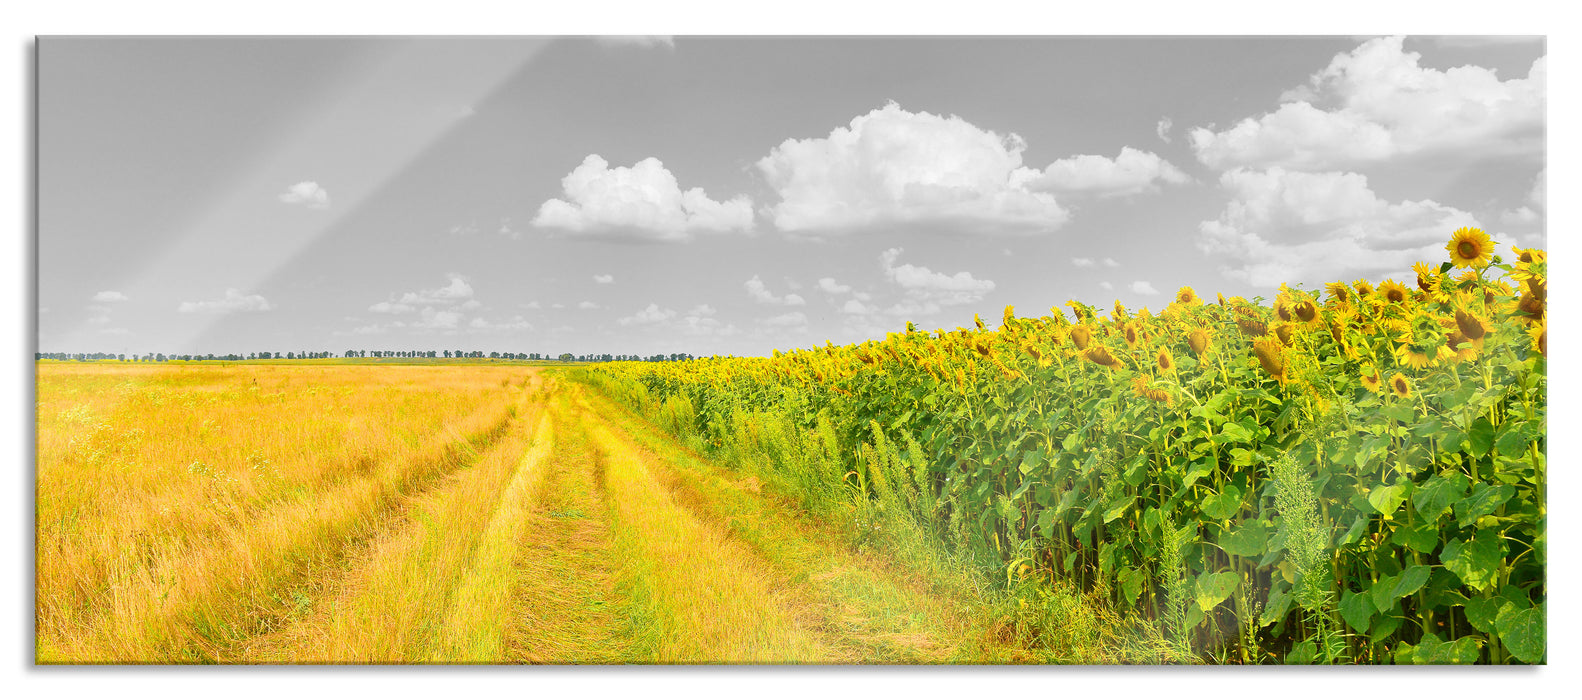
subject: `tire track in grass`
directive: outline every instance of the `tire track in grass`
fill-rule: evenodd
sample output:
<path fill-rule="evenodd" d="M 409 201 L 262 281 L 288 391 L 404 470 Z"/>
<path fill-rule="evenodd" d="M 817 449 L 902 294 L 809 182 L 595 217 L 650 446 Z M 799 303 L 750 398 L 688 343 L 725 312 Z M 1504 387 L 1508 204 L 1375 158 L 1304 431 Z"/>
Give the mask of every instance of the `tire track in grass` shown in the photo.
<path fill-rule="evenodd" d="M 541 402 L 536 402 L 520 417 L 513 420 L 504 438 L 439 485 L 408 500 L 404 515 L 387 520 L 382 531 L 348 561 L 343 569 L 320 589 L 323 593 L 310 612 L 279 632 L 249 641 L 239 653 L 251 663 L 419 663 L 450 660 L 437 657 L 436 648 L 446 628 L 469 625 L 464 616 L 481 612 L 475 608 L 457 609 L 451 604 L 469 572 L 505 497 L 530 488 L 539 458 L 549 450 L 530 449 L 530 443 L 544 441 L 531 431 L 547 425 Z M 491 598 L 487 585 L 508 585 L 504 578 L 474 582 L 468 603 Z"/>
<path fill-rule="evenodd" d="M 636 661 L 643 663 L 840 663 L 854 660 L 805 625 L 795 599 L 784 594 L 784 582 L 747 547 L 716 526 L 700 520 L 674 500 L 654 476 L 640 454 L 582 401 L 579 390 L 577 418 L 584 426 L 603 465 L 603 490 L 608 501 L 618 573 L 617 590 L 625 592 Z"/>
<path fill-rule="evenodd" d="M 790 584 L 789 590 L 818 621 L 810 623 L 827 631 L 864 663 L 1003 663 L 1031 660 L 1027 651 L 1000 639 L 997 615 L 963 596 L 946 593 L 950 586 L 929 580 L 875 553 L 859 553 L 842 544 L 845 538 L 827 526 L 815 522 L 797 507 L 765 496 L 754 478 L 729 478 L 716 466 L 691 453 L 647 421 L 591 391 L 590 409 L 633 438 L 658 478 L 680 504 L 705 521 L 714 522 L 751 548 Z"/>
<path fill-rule="evenodd" d="M 606 505 L 599 495 L 595 472 L 597 465 L 586 435 L 576 420 L 565 415 L 563 402 L 550 405 L 557 437 L 556 453 L 545 463 L 545 476 L 536 493 L 516 558 L 516 586 L 505 632 L 504 659 L 510 662 L 542 664 L 614 664 L 633 661 L 630 623 L 622 623 L 626 607 L 614 588 L 615 575 Z"/>

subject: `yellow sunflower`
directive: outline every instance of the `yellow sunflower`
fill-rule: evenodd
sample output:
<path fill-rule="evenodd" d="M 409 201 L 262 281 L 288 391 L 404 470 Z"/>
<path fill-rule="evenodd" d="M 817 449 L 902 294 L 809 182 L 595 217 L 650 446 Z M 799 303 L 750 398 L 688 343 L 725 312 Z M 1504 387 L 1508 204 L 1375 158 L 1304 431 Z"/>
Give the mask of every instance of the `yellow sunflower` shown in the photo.
<path fill-rule="evenodd" d="M 1282 344 L 1289 346 L 1294 333 L 1294 326 L 1287 324 L 1281 324 L 1276 327 L 1276 333 Z"/>
<path fill-rule="evenodd" d="M 1488 235 L 1479 228 L 1463 227 L 1455 231 L 1445 248 L 1450 254 L 1450 261 L 1457 268 L 1480 267 L 1488 264 L 1493 254 L 1493 244 Z"/>
<path fill-rule="evenodd" d="M 1364 278 L 1356 280 L 1352 283 L 1359 296 L 1365 299 L 1373 296 L 1375 290 L 1371 282 Z"/>
<path fill-rule="evenodd" d="M 1105 348 L 1101 346 L 1094 346 L 1086 351 L 1085 356 L 1089 361 L 1112 370 L 1120 369 L 1123 366 L 1119 359 L 1115 357 Z"/>
<path fill-rule="evenodd" d="M 1418 287 L 1425 292 L 1432 292 L 1434 289 L 1434 284 L 1437 280 L 1439 276 L 1438 268 L 1426 262 L 1419 262 L 1413 264 L 1413 269 L 1416 274 Z"/>
<path fill-rule="evenodd" d="M 1183 286 L 1178 291 L 1175 297 L 1175 302 L 1184 305 L 1200 305 L 1203 303 L 1193 288 L 1189 286 Z"/>
<path fill-rule="evenodd" d="M 1351 289 L 1345 282 L 1332 282 L 1326 284 L 1325 287 L 1331 301 L 1337 301 L 1341 303 L 1348 302 L 1351 295 Z"/>
<path fill-rule="evenodd" d="M 1377 297 L 1388 303 L 1397 304 L 1404 303 L 1408 297 L 1406 287 L 1402 284 L 1391 279 L 1387 279 L 1379 285 L 1375 293 Z"/>
<path fill-rule="evenodd" d="M 1391 390 L 1397 397 L 1408 400 L 1411 396 L 1411 384 L 1409 379 L 1401 373 L 1396 373 L 1390 379 L 1390 384 Z"/>
<path fill-rule="evenodd" d="M 1136 322 L 1127 322 L 1123 327 L 1123 332 L 1124 338 L 1129 348 L 1134 348 L 1142 341 L 1141 332 Z"/>
<path fill-rule="evenodd" d="M 1487 321 L 1474 312 L 1464 306 L 1460 306 L 1455 311 L 1455 325 L 1464 337 L 1473 342 L 1481 349 L 1483 339 L 1491 330 Z"/>
<path fill-rule="evenodd" d="M 1382 394 L 1382 380 L 1377 370 L 1370 365 L 1363 366 L 1360 376 L 1361 383 L 1367 390 L 1375 394 Z"/>
<path fill-rule="evenodd" d="M 1075 325 L 1070 329 L 1069 336 L 1073 343 L 1079 351 L 1087 349 L 1091 341 L 1091 328 L 1085 325 Z"/>
<path fill-rule="evenodd" d="M 1259 363 L 1266 372 L 1283 383 L 1286 369 L 1286 364 L 1281 345 L 1272 338 L 1261 338 L 1254 342 L 1254 352 Z"/>
<path fill-rule="evenodd" d="M 1204 356 L 1212 346 L 1211 337 L 1208 331 L 1202 328 L 1195 328 L 1188 333 L 1188 343 L 1189 347 L 1195 356 L 1200 358 Z"/>
<path fill-rule="evenodd" d="M 1306 299 L 1302 299 L 1293 305 L 1293 313 L 1301 323 L 1312 325 L 1318 319 L 1318 307 L 1312 300 Z"/>
<path fill-rule="evenodd" d="M 1542 320 L 1532 325 L 1526 332 L 1532 342 L 1533 347 L 1537 349 L 1540 355 L 1547 358 L 1547 320 Z"/>
<path fill-rule="evenodd" d="M 1158 367 L 1161 371 L 1168 372 L 1174 372 L 1176 366 L 1173 357 L 1167 348 L 1161 347 L 1155 359 Z"/>

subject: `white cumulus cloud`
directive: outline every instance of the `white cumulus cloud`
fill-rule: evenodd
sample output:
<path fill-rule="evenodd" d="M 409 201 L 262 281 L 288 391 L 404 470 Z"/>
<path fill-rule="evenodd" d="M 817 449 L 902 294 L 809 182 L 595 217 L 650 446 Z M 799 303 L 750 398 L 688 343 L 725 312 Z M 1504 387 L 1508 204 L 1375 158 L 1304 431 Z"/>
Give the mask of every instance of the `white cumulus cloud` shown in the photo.
<path fill-rule="evenodd" d="M 326 209 L 329 205 L 329 196 L 326 190 L 313 181 L 303 181 L 290 186 L 277 197 L 282 202 L 288 204 L 300 204 L 312 209 Z"/>
<path fill-rule="evenodd" d="M 124 302 L 129 300 L 129 297 L 119 291 L 108 290 L 98 292 L 92 297 L 92 301 L 103 303 Z"/>
<path fill-rule="evenodd" d="M 1139 280 L 1133 282 L 1130 286 L 1130 290 L 1134 293 L 1144 295 L 1160 295 L 1159 291 L 1146 281 Z"/>
<path fill-rule="evenodd" d="M 1209 128 L 1194 128 L 1189 135 L 1199 161 L 1216 169 L 1281 166 L 1292 169 L 1331 170 L 1420 153 L 1451 151 L 1461 154 L 1542 156 L 1544 145 L 1547 56 L 1533 62 L 1526 77 L 1500 81 L 1493 70 L 1469 65 L 1442 71 L 1419 65 L 1420 53 L 1403 51 L 1403 36 L 1372 38 L 1353 51 L 1335 56 L 1327 67 L 1312 76 L 1308 84 L 1287 92 L 1276 110 L 1217 132 Z"/>
<path fill-rule="evenodd" d="M 1471 214 L 1430 200 L 1390 203 L 1380 198 L 1369 188 L 1366 176 L 1348 172 L 1305 173 L 1272 168 L 1267 171 L 1236 169 L 1221 175 L 1220 185 L 1232 197 L 1218 219 L 1199 224 L 1198 247 L 1221 261 L 1226 275 L 1259 286 L 1301 282 L 1315 285 L 1360 274 L 1403 273 L 1413 262 L 1442 260 L 1444 243 L 1456 228 L 1479 225 Z"/>
<path fill-rule="evenodd" d="M 838 295 L 848 293 L 852 291 L 852 287 L 848 285 L 844 285 L 837 283 L 835 279 L 826 277 L 819 279 L 817 284 L 819 289 L 831 295 Z"/>
<path fill-rule="evenodd" d="M 1074 266 L 1083 268 L 1094 267 L 1096 263 L 1092 258 L 1076 257 L 1071 259 Z"/>
<path fill-rule="evenodd" d="M 805 305 L 805 299 L 799 295 L 790 292 L 784 296 L 778 296 L 769 291 L 766 284 L 761 279 L 756 275 L 743 284 L 752 298 L 759 303 L 792 306 Z"/>
<path fill-rule="evenodd" d="M 1171 130 L 1173 125 L 1172 120 L 1168 117 L 1162 117 L 1156 125 L 1156 134 L 1160 140 L 1166 143 L 1172 143 Z"/>
<path fill-rule="evenodd" d="M 1069 213 L 1048 193 L 1031 191 L 1025 184 L 1040 173 L 1021 165 L 1026 143 L 1016 134 L 1004 136 L 975 126 L 960 117 L 908 112 L 893 102 L 851 120 L 848 126 L 835 128 L 826 138 L 787 139 L 756 164 L 780 200 L 768 209 L 775 226 L 784 231 L 817 234 L 839 234 L 879 223 L 936 223 L 960 225 L 964 232 L 1047 232 L 1065 224 Z"/>
<path fill-rule="evenodd" d="M 666 308 L 662 310 L 656 303 L 650 303 L 647 307 L 638 311 L 634 315 L 617 319 L 617 323 L 622 326 L 635 325 L 647 325 L 661 323 L 674 319 L 678 314 L 675 310 Z"/>
<path fill-rule="evenodd" d="M 613 275 L 605 274 L 596 274 L 592 279 L 598 284 L 612 284 L 614 281 Z"/>
<path fill-rule="evenodd" d="M 449 282 L 446 286 L 435 289 L 407 292 L 400 297 L 399 304 L 405 305 L 448 304 L 460 302 L 472 298 L 474 291 L 465 279 L 458 275 L 448 275 Z"/>
<path fill-rule="evenodd" d="M 900 314 L 930 314 L 938 312 L 943 306 L 971 304 L 980 301 L 996 287 L 994 281 L 977 279 L 969 272 L 964 271 L 951 275 L 935 272 L 928 268 L 909 264 L 897 264 L 899 256 L 904 250 L 892 247 L 880 254 L 880 262 L 887 279 L 902 289 L 905 294 L 904 300 L 893 307 L 890 312 Z"/>
<path fill-rule="evenodd" d="M 700 187 L 682 191 L 674 175 L 656 158 L 647 158 L 630 167 L 611 167 L 599 155 L 590 155 L 562 181 L 565 199 L 551 199 L 543 203 L 532 223 L 539 227 L 560 229 L 576 233 L 607 235 L 619 238 L 665 241 L 686 241 L 699 232 L 749 231 L 752 227 L 753 217 L 751 200 L 744 196 L 721 202 L 709 198 Z"/>
<path fill-rule="evenodd" d="M 218 300 L 191 302 L 187 301 L 181 302 L 177 309 L 180 313 L 209 313 L 258 312 L 268 311 L 273 308 L 263 296 L 255 294 L 247 295 L 234 288 L 228 288 L 225 292 L 224 297 Z"/>
<path fill-rule="evenodd" d="M 1156 154 L 1124 146 L 1117 157 L 1113 159 L 1097 155 L 1079 155 L 1053 161 L 1042 174 L 1027 185 L 1036 190 L 1108 196 L 1118 196 L 1157 191 L 1159 183 L 1180 184 L 1190 181 L 1186 174 Z"/>
<path fill-rule="evenodd" d="M 590 301 L 581 301 L 577 306 L 578 309 L 585 310 L 595 310 L 603 308 L 600 304 Z"/>

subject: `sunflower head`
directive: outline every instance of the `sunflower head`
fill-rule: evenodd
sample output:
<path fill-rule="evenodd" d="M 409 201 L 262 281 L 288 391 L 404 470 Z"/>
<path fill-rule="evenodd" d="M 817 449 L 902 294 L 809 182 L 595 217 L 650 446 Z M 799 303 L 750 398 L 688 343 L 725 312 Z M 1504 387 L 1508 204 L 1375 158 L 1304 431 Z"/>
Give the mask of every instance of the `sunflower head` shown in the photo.
<path fill-rule="evenodd" d="M 1281 345 L 1272 338 L 1262 338 L 1254 342 L 1254 352 L 1262 368 L 1273 377 L 1283 382 L 1286 364 Z"/>
<path fill-rule="evenodd" d="M 1409 378 L 1398 372 L 1391 377 L 1389 381 L 1391 392 L 1400 398 L 1407 399 L 1411 397 L 1411 384 Z"/>
<path fill-rule="evenodd" d="M 1123 327 L 1123 335 L 1128 347 L 1135 348 L 1141 340 L 1141 332 L 1136 322 L 1127 322 Z"/>
<path fill-rule="evenodd" d="M 1305 323 L 1311 323 L 1317 318 L 1318 312 L 1316 304 L 1313 301 L 1306 299 L 1297 302 L 1293 305 L 1292 310 L 1297 319 Z"/>
<path fill-rule="evenodd" d="M 1480 229 L 1471 227 L 1463 227 L 1455 231 L 1446 246 L 1452 264 L 1457 268 L 1480 267 L 1487 265 L 1493 254 L 1493 245 L 1488 235 Z"/>
<path fill-rule="evenodd" d="M 1069 333 L 1069 337 L 1078 350 L 1086 350 L 1091 342 L 1091 328 L 1085 325 L 1077 325 L 1072 327 Z"/>
<path fill-rule="evenodd" d="M 1326 290 L 1329 296 L 1330 300 L 1345 303 L 1349 301 L 1351 294 L 1351 289 L 1345 282 L 1332 282 L 1325 285 Z"/>
<path fill-rule="evenodd" d="M 1088 349 L 1085 354 L 1086 359 L 1098 365 L 1106 367 L 1112 370 L 1120 369 L 1122 365 L 1120 361 L 1115 357 L 1105 348 L 1101 346 L 1095 346 Z"/>
<path fill-rule="evenodd" d="M 1235 321 L 1244 334 L 1250 337 L 1260 337 L 1266 335 L 1268 331 L 1267 325 L 1261 320 L 1255 317 L 1255 313 L 1251 308 L 1243 306 L 1234 307 L 1235 315 Z"/>
<path fill-rule="evenodd" d="M 1169 392 L 1165 390 L 1150 387 L 1147 381 L 1141 375 L 1133 378 L 1134 393 L 1140 397 L 1146 398 L 1155 402 L 1171 405 L 1173 398 Z"/>
<path fill-rule="evenodd" d="M 1529 292 L 1524 292 L 1519 300 L 1516 315 L 1524 321 L 1530 323 L 1543 320 L 1545 316 L 1546 303 Z"/>
<path fill-rule="evenodd" d="M 1473 312 L 1464 308 L 1456 308 L 1455 315 L 1455 324 L 1462 335 L 1469 340 L 1479 341 L 1486 336 L 1490 330 L 1486 321 Z"/>
<path fill-rule="evenodd" d="M 1364 278 L 1356 280 L 1352 283 L 1354 288 L 1361 297 L 1366 298 L 1373 296 L 1375 291 L 1371 282 Z"/>
<path fill-rule="evenodd" d="M 986 326 L 979 316 L 975 312 L 974 317 L 975 324 L 977 329 L 981 331 L 986 330 Z"/>
<path fill-rule="evenodd" d="M 1375 394 L 1382 394 L 1383 382 L 1377 370 L 1372 365 L 1367 365 L 1362 368 L 1360 376 L 1361 383 L 1367 390 Z"/>
<path fill-rule="evenodd" d="M 1538 352 L 1542 356 L 1547 358 L 1547 320 L 1542 320 L 1532 325 L 1527 331 L 1527 334 L 1532 341 L 1532 345 Z"/>
<path fill-rule="evenodd" d="M 1293 317 L 1293 300 L 1288 292 L 1282 290 L 1276 297 L 1273 305 L 1279 320 L 1287 322 L 1291 321 Z"/>
<path fill-rule="evenodd" d="M 1127 310 L 1117 299 L 1114 304 L 1112 318 L 1115 321 L 1120 322 L 1126 320 L 1127 316 Z"/>
<path fill-rule="evenodd" d="M 1211 338 L 1207 330 L 1200 328 L 1194 328 L 1189 333 L 1187 338 L 1189 347 L 1195 356 L 1201 358 L 1207 353 L 1211 346 Z"/>
<path fill-rule="evenodd" d="M 1403 303 L 1408 299 L 1407 290 L 1404 285 L 1391 279 L 1387 279 L 1379 285 L 1375 293 L 1378 298 L 1388 303 L 1395 304 Z"/>
<path fill-rule="evenodd" d="M 1189 286 L 1184 286 L 1179 289 L 1174 298 L 1174 302 L 1185 305 L 1200 305 L 1203 303 L 1193 288 Z"/>
<path fill-rule="evenodd" d="M 1294 326 L 1282 323 L 1276 327 L 1276 334 L 1282 344 L 1290 346 L 1294 331 Z"/>
<path fill-rule="evenodd" d="M 1225 307 L 1227 304 L 1226 298 L 1223 295 L 1223 293 L 1217 293 L 1218 303 L 1219 307 Z"/>
<path fill-rule="evenodd" d="M 1161 347 L 1155 359 L 1158 367 L 1161 371 L 1168 372 L 1173 372 L 1176 366 L 1172 356 L 1167 348 Z"/>
<path fill-rule="evenodd" d="M 1419 262 L 1413 264 L 1413 269 L 1416 274 L 1418 287 L 1425 292 L 1433 292 L 1434 284 L 1438 280 L 1439 273 L 1437 268 L 1425 262 Z"/>

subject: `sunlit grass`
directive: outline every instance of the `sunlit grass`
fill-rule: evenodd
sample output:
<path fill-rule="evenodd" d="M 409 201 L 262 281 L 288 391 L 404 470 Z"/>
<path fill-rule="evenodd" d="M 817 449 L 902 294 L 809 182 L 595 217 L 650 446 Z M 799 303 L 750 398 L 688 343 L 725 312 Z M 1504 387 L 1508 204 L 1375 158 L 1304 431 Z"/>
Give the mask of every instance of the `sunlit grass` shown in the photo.
<path fill-rule="evenodd" d="M 226 659 L 230 643 L 269 630 L 293 604 L 292 591 L 338 560 L 347 543 L 361 537 L 397 499 L 457 467 L 470 444 L 486 445 L 502 430 L 526 374 L 503 368 L 237 367 L 82 366 L 62 363 L 38 366 L 36 649 L 39 663 L 174 662 Z"/>

